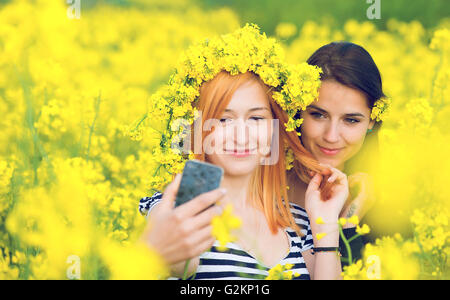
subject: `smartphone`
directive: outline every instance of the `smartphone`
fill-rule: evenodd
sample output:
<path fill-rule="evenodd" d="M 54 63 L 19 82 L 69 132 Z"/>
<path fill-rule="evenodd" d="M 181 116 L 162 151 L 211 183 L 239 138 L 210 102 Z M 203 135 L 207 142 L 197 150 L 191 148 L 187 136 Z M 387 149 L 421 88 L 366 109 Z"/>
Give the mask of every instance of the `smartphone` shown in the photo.
<path fill-rule="evenodd" d="M 175 207 L 179 206 L 191 200 L 201 194 L 211 191 L 220 187 L 224 172 L 223 169 L 215 165 L 197 160 L 190 160 L 187 161 L 183 170 L 182 177 L 176 197 L 175 203 Z"/>

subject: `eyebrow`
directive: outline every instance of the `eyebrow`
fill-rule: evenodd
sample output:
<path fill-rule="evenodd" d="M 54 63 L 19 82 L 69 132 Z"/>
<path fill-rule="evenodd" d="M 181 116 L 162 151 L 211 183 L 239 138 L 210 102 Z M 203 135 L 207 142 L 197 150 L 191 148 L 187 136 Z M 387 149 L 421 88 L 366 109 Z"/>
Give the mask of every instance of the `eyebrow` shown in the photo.
<path fill-rule="evenodd" d="M 350 117 L 366 117 L 366 116 L 360 113 L 347 113 L 349 114 L 345 114 L 345 116 Z M 321 112 L 328 114 L 329 113 L 325 110 L 314 105 L 309 105 L 308 108 L 313 108 Z"/>
<path fill-rule="evenodd" d="M 248 110 L 250 112 L 261 110 L 266 110 L 270 112 L 270 109 L 266 107 L 255 107 Z M 231 109 L 225 109 L 225 112 L 233 112 L 233 110 Z"/>

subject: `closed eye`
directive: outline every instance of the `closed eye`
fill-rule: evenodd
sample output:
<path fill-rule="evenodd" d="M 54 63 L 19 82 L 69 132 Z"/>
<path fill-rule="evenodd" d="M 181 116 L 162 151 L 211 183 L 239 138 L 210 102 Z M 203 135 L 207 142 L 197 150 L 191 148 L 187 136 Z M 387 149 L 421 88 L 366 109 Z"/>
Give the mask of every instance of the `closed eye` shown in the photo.
<path fill-rule="evenodd" d="M 264 117 L 254 116 L 249 118 L 251 120 L 258 121 L 266 119 Z"/>
<path fill-rule="evenodd" d="M 315 119 L 320 119 L 324 117 L 325 117 L 322 113 L 316 112 L 310 112 L 310 115 Z"/>
<path fill-rule="evenodd" d="M 232 119 L 230 118 L 221 118 L 218 120 L 222 123 L 228 123 L 232 121 Z"/>

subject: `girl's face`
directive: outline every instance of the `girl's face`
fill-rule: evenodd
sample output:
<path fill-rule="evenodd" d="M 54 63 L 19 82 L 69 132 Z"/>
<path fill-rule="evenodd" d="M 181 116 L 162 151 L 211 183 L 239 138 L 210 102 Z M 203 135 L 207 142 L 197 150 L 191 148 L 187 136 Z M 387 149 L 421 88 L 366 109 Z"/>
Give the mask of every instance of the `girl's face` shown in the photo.
<path fill-rule="evenodd" d="M 214 120 L 211 127 L 214 127 L 214 131 L 205 138 L 204 144 L 204 148 L 206 152 L 206 159 L 210 162 L 224 168 L 225 174 L 233 176 L 240 176 L 250 174 L 257 168 L 261 161 L 267 154 L 272 138 L 272 129 L 270 125 L 273 118 L 268 98 L 263 88 L 257 83 L 249 82 L 237 89 L 219 120 Z"/>
<path fill-rule="evenodd" d="M 375 121 L 370 119 L 371 110 L 368 106 L 367 101 L 364 94 L 357 90 L 350 88 L 332 80 L 325 80 L 321 85 L 319 92 L 319 99 L 308 107 L 302 114 L 304 121 L 301 127 L 301 137 L 304 147 L 311 152 L 316 159 L 321 163 L 329 164 L 334 167 L 343 170 L 345 162 L 355 155 L 363 145 L 367 130 L 373 128 Z"/>

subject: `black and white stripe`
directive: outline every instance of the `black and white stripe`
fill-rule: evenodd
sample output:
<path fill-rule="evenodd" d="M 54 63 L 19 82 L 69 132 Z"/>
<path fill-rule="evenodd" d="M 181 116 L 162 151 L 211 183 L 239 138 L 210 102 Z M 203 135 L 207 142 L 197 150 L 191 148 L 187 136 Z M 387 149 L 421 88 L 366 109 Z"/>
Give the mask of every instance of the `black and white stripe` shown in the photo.
<path fill-rule="evenodd" d="M 217 249 L 220 244 L 216 241 L 210 250 L 200 255 L 200 262 L 195 275 L 192 279 L 205 280 L 231 280 L 254 279 L 263 279 L 268 276 L 269 267 L 262 264 L 254 257 L 248 253 L 237 244 L 232 243 L 226 244 L 226 250 L 222 252 Z M 313 239 L 309 221 L 306 211 L 300 207 L 291 203 L 291 211 L 296 223 L 300 228 L 303 236 L 299 236 L 292 228 L 285 228 L 289 241 L 290 248 L 289 252 L 278 264 L 284 265 L 289 264 L 293 265 L 291 272 L 301 274 L 293 279 L 310 279 L 310 277 L 303 258 L 302 252 L 313 248 Z M 162 197 L 161 193 L 157 193 L 150 197 L 142 198 L 147 200 L 141 200 L 139 210 L 145 215 L 159 202 Z M 141 211 L 141 204 L 144 208 Z"/>
<path fill-rule="evenodd" d="M 218 242 L 216 241 L 211 250 L 200 255 L 200 262 L 194 279 L 202 279 L 217 280 L 221 279 L 228 280 L 255 279 L 263 279 L 268 276 L 269 267 L 261 263 L 238 245 L 233 243 L 228 243 L 224 252 L 217 251 Z M 278 263 L 282 265 L 289 264 L 293 265 L 291 272 L 300 274 L 300 277 L 294 277 L 294 279 L 310 279 L 301 251 L 310 250 L 313 246 L 313 240 L 308 218 L 306 212 L 301 208 L 291 203 L 291 210 L 297 224 L 301 229 L 303 235 L 301 238 L 293 229 L 285 228 L 289 238 L 290 248 L 288 255 Z"/>
<path fill-rule="evenodd" d="M 150 210 L 157 204 L 161 201 L 162 197 L 162 193 L 157 192 L 150 197 L 145 197 L 140 199 L 139 204 L 139 211 L 143 216 L 147 216 Z"/>

